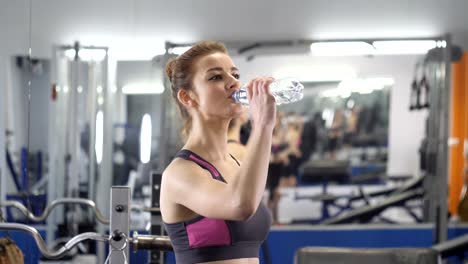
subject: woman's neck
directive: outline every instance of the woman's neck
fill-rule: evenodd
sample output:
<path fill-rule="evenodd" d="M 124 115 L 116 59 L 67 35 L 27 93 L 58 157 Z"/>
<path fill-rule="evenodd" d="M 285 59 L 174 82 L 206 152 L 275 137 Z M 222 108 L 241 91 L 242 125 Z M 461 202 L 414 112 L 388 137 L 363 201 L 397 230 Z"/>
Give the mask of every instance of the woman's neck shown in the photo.
<path fill-rule="evenodd" d="M 233 140 L 237 142 L 240 142 L 240 136 L 241 126 L 239 125 L 235 125 L 235 126 L 228 130 L 228 132 L 227 136 L 228 140 Z"/>
<path fill-rule="evenodd" d="M 228 122 L 212 121 L 201 121 L 193 120 L 192 128 L 188 139 L 184 147 L 185 148 L 192 150 L 198 154 L 210 160 L 210 161 L 225 160 L 230 158 L 227 146 L 227 134 Z"/>

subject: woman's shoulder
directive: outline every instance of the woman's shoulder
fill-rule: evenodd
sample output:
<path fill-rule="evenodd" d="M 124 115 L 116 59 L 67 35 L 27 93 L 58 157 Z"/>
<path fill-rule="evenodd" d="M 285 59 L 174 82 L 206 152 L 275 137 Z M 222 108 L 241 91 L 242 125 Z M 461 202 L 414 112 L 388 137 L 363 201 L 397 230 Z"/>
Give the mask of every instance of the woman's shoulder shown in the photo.
<path fill-rule="evenodd" d="M 194 174 L 200 174 L 204 171 L 196 163 L 192 161 L 179 158 L 175 158 L 165 169 L 163 172 L 163 179 L 168 180 L 192 180 L 197 177 L 193 177 Z"/>

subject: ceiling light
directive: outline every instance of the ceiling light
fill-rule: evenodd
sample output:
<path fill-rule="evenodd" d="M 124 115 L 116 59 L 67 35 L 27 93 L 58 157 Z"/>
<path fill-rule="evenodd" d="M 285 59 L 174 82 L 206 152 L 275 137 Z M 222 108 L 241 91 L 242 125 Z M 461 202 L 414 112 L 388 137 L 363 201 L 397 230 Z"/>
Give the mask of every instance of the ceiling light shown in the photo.
<path fill-rule="evenodd" d="M 411 54 L 426 54 L 429 50 L 437 47 L 437 41 L 433 40 L 397 40 L 395 41 L 374 41 L 373 44 L 376 50 L 376 54 L 385 55 Z M 446 46 L 445 41 L 439 43 L 439 46 Z"/>
<path fill-rule="evenodd" d="M 86 61 L 94 61 L 98 62 L 104 60 L 107 54 L 107 51 L 103 49 L 80 49 L 78 53 L 78 57 L 79 56 L 81 60 Z"/>
<path fill-rule="evenodd" d="M 320 67 L 308 65 L 298 65 L 294 66 L 284 67 L 279 69 L 272 74 L 275 79 L 280 79 L 284 78 L 293 77 L 302 82 L 335 82 L 350 79 L 356 78 L 357 74 L 351 67 L 339 65 L 321 65 Z"/>
<path fill-rule="evenodd" d="M 176 47 L 169 49 L 169 53 L 180 55 L 184 53 L 192 47 L 190 46 L 178 46 L 180 47 Z"/>
<path fill-rule="evenodd" d="M 162 84 L 152 83 L 138 83 L 134 84 L 129 84 L 122 87 L 122 92 L 125 94 L 162 94 L 164 91 L 164 87 Z"/>
<path fill-rule="evenodd" d="M 102 162 L 103 152 L 103 131 L 104 127 L 103 112 L 99 111 L 96 116 L 96 125 L 95 144 L 95 150 L 97 163 L 99 164 Z"/>
<path fill-rule="evenodd" d="M 375 51 L 373 46 L 363 41 L 345 41 L 341 42 L 316 42 L 311 44 L 310 48 L 312 55 L 319 56 L 344 56 L 367 55 L 372 55 Z"/>
<path fill-rule="evenodd" d="M 140 135 L 140 161 L 144 164 L 149 162 L 151 155 L 152 127 L 151 118 L 149 114 L 145 114 L 142 119 Z"/>
<path fill-rule="evenodd" d="M 76 50 L 74 49 L 68 49 L 65 51 L 65 55 L 68 59 L 73 60 L 75 59 L 76 55 Z"/>
<path fill-rule="evenodd" d="M 123 61 L 150 61 L 156 56 L 165 54 L 165 49 L 159 45 L 140 45 L 136 44 L 134 45 L 129 45 L 133 47 L 128 49 L 128 46 L 124 46 L 120 47 L 120 46 L 109 49 L 109 57 L 110 57 L 116 60 Z"/>
<path fill-rule="evenodd" d="M 98 62 L 104 60 L 108 52 L 104 49 L 89 49 L 83 48 L 78 51 L 78 56 L 80 60 L 85 61 L 96 61 Z M 65 50 L 65 56 L 70 60 L 75 60 L 76 54 L 76 50 L 74 49 L 69 49 Z"/>

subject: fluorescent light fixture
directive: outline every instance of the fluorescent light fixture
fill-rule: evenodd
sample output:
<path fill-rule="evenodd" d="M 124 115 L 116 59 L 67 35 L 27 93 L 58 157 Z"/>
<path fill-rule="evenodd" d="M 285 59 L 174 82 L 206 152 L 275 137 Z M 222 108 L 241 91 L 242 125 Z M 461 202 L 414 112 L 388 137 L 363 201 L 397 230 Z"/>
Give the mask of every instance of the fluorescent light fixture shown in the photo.
<path fill-rule="evenodd" d="M 162 94 L 164 91 L 164 86 L 161 84 L 154 82 L 156 83 L 141 83 L 129 84 L 122 87 L 122 92 L 125 94 Z"/>
<path fill-rule="evenodd" d="M 98 87 L 97 85 L 96 91 L 97 89 L 97 93 L 100 93 L 98 94 L 102 93 L 103 89 L 101 85 L 99 85 Z"/>
<path fill-rule="evenodd" d="M 60 92 L 61 91 L 61 87 L 57 85 L 55 89 L 56 89 L 57 92 Z"/>
<path fill-rule="evenodd" d="M 102 105 L 104 102 L 104 100 L 102 96 L 99 96 L 97 100 L 98 104 L 98 105 Z"/>
<path fill-rule="evenodd" d="M 88 61 L 94 61 L 98 62 L 104 60 L 107 54 L 106 50 L 102 49 L 80 49 L 78 53 L 78 57 L 79 56 L 81 60 Z"/>
<path fill-rule="evenodd" d="M 377 77 L 375 78 L 368 78 L 372 81 L 376 81 L 379 82 L 385 86 L 390 86 L 394 85 L 395 82 L 393 78 L 385 77 Z"/>
<path fill-rule="evenodd" d="M 65 55 L 68 59 L 73 60 L 75 59 L 76 54 L 76 50 L 74 49 L 68 49 L 65 51 Z"/>
<path fill-rule="evenodd" d="M 123 61 L 148 61 L 152 60 L 156 56 L 165 54 L 166 51 L 162 42 L 156 42 L 148 40 L 135 41 L 128 42 L 124 41 L 110 47 L 109 52 L 109 57 L 116 60 Z"/>
<path fill-rule="evenodd" d="M 373 46 L 368 43 L 361 41 L 344 41 L 342 42 L 316 42 L 311 44 L 310 48 L 312 55 L 319 56 L 345 56 L 366 55 L 372 55 L 375 51 Z"/>
<path fill-rule="evenodd" d="M 395 41 L 374 41 L 373 44 L 376 50 L 376 54 L 387 55 L 410 54 L 423 54 L 427 53 L 430 49 L 435 48 L 439 45 L 441 47 L 446 46 L 445 41 L 440 41 L 439 44 L 434 40 L 399 40 Z"/>
<path fill-rule="evenodd" d="M 82 86 L 78 86 L 77 89 L 78 93 L 80 93 L 80 95 L 83 91 L 83 87 Z"/>
<path fill-rule="evenodd" d="M 301 82 L 328 82 L 339 81 L 356 78 L 357 74 L 351 67 L 340 65 L 323 65 L 319 67 L 318 66 L 300 65 L 285 67 L 279 69 L 273 73 L 273 77 L 277 79 L 292 77 L 294 77 Z"/>
<path fill-rule="evenodd" d="M 102 49 L 89 49 L 83 48 L 78 51 L 78 56 L 80 60 L 87 61 L 96 61 L 98 62 L 104 60 L 107 54 L 106 50 Z M 68 49 L 65 51 L 65 55 L 69 60 L 74 60 L 76 56 L 76 50 L 74 49 Z"/>
<path fill-rule="evenodd" d="M 369 78 L 363 79 L 357 78 L 355 79 L 344 80 L 339 83 L 337 88 L 325 90 L 320 95 L 323 97 L 336 97 L 347 98 L 353 93 L 365 94 L 369 94 L 376 90 L 380 90 L 387 86 L 390 86 L 394 84 L 394 78 Z"/>
<path fill-rule="evenodd" d="M 337 89 L 344 90 L 345 90 L 351 93 L 369 94 L 373 92 L 375 88 L 376 90 L 381 88 L 380 84 L 375 84 L 368 81 L 364 79 L 354 79 L 352 80 L 347 80 L 340 82 Z"/>
<path fill-rule="evenodd" d="M 69 86 L 64 86 L 63 88 L 63 92 L 66 93 L 68 93 L 69 88 L 67 87 Z"/>
<path fill-rule="evenodd" d="M 323 97 L 336 97 L 347 98 L 351 95 L 351 91 L 347 89 L 337 88 L 333 88 L 335 89 L 328 89 L 324 91 L 320 94 Z"/>
<path fill-rule="evenodd" d="M 104 128 L 103 117 L 103 112 L 99 111 L 96 116 L 96 126 L 95 145 L 95 150 L 97 163 L 99 164 L 102 162 L 103 152 L 103 132 Z"/>
<path fill-rule="evenodd" d="M 151 154 L 152 128 L 151 118 L 149 114 L 145 114 L 142 119 L 140 135 L 140 161 L 144 164 L 149 162 Z"/>
<path fill-rule="evenodd" d="M 169 51 L 170 53 L 179 55 L 182 54 L 191 48 L 191 46 L 181 46 L 179 47 L 175 47 L 170 49 Z"/>

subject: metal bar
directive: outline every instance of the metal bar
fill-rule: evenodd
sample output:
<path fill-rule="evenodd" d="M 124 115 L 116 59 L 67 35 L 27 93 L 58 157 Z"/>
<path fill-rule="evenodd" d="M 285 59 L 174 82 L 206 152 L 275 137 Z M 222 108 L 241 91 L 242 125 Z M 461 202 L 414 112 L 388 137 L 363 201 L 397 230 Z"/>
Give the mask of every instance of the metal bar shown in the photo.
<path fill-rule="evenodd" d="M 57 177 L 57 179 L 53 179 L 51 175 L 63 175 L 59 165 L 62 161 L 59 155 L 59 149 L 62 145 L 61 138 L 62 133 L 55 130 L 58 128 L 57 121 L 61 122 L 60 117 L 61 111 L 59 111 L 59 105 L 62 99 L 61 97 L 57 96 L 56 100 L 51 102 L 49 106 L 48 142 L 50 143 L 48 147 L 49 158 L 48 162 L 47 185 L 47 196 L 48 202 L 58 198 L 57 183 L 59 188 L 62 188 L 59 182 L 64 177 Z M 54 46 L 52 51 L 51 76 L 51 83 L 56 86 L 60 85 L 59 74 L 60 63 L 58 53 L 60 50 L 58 46 Z M 55 213 L 47 222 L 47 233 L 46 240 L 48 245 L 51 245 L 54 239 L 57 226 L 58 213 Z M 53 141 L 57 144 L 52 144 Z"/>
<path fill-rule="evenodd" d="M 428 81 L 431 88 L 429 96 L 430 96 L 429 113 L 427 127 L 427 139 L 428 139 L 426 160 L 427 168 L 427 173 L 423 183 L 426 190 L 426 195 L 424 199 L 424 219 L 428 222 L 436 223 L 438 216 L 437 216 L 440 198 L 439 198 L 438 167 L 437 163 L 441 154 L 439 151 L 439 144 L 440 114 L 440 107 L 441 89 L 438 83 L 438 66 L 440 63 L 440 59 L 437 53 L 440 53 L 440 50 L 435 50 L 433 54 L 437 54 L 434 56 L 426 55 L 424 61 L 424 73 Z"/>
<path fill-rule="evenodd" d="M 48 249 L 46 244 L 37 229 L 24 224 L 12 223 L 0 223 L 0 230 L 7 231 L 19 231 L 24 232 L 32 236 L 36 243 L 41 253 L 45 258 L 52 259 L 59 259 L 63 257 L 72 249 L 80 243 L 87 240 L 90 240 L 102 242 L 109 242 L 110 237 L 102 234 L 91 232 L 83 233 L 73 237 L 63 246 L 56 251 L 52 251 Z M 148 250 L 157 250 L 172 251 L 173 249 L 169 236 L 140 235 L 136 232 L 134 232 L 133 237 L 128 239 L 128 244 L 132 245 L 133 251 Z M 123 256 L 116 256 L 118 261 L 123 260 Z"/>
<path fill-rule="evenodd" d="M 153 172 L 151 175 L 150 186 L 152 186 L 151 193 L 151 206 L 155 208 L 160 208 L 160 189 L 162 177 L 162 174 Z M 162 219 L 160 211 L 153 211 L 151 214 L 151 235 L 164 235 L 164 228 L 162 224 Z M 154 264 L 164 264 L 164 251 L 159 251 L 153 250 L 155 251 L 151 251 L 149 263 Z"/>
<path fill-rule="evenodd" d="M 89 135 L 89 143 L 88 147 L 89 159 L 88 196 L 88 199 L 95 200 L 96 196 L 95 190 L 96 182 L 96 156 L 94 148 L 95 147 L 96 125 L 95 119 L 97 111 L 96 108 L 96 89 L 93 89 L 97 86 L 96 83 L 96 64 L 92 64 L 89 68 L 88 80 L 89 80 L 87 95 L 88 95 L 88 101 L 90 102 L 89 121 L 90 130 Z"/>
<path fill-rule="evenodd" d="M 89 207 L 93 210 L 98 221 L 104 224 L 109 224 L 109 220 L 104 217 L 93 201 L 87 199 L 77 198 L 64 198 L 58 199 L 53 201 L 45 208 L 43 214 L 39 216 L 35 215 L 31 212 L 21 203 L 17 201 L 8 201 L 0 202 L 0 207 L 14 207 L 18 209 L 22 213 L 30 219 L 31 221 L 40 222 L 44 221 L 49 215 L 56 206 L 63 204 L 74 204 L 81 205 Z"/>
<path fill-rule="evenodd" d="M 14 183 L 17 189 L 17 192 L 19 192 L 22 190 L 21 183 L 19 180 L 18 175 L 15 168 L 10 152 L 8 149 L 7 150 L 5 145 L 4 147 L 6 154 L 6 161 Z M 6 172 L 6 166 L 5 168 L 5 174 Z M 2 135 L 4 135 L 3 132 Z M 2 150 L 3 152 L 3 149 Z"/>
<path fill-rule="evenodd" d="M 440 257 L 444 259 L 453 256 L 464 256 L 464 254 L 468 246 L 468 235 L 464 235 L 459 237 L 458 237 L 445 242 L 440 243 L 433 246 L 432 249 L 436 250 L 439 253 Z"/>
<path fill-rule="evenodd" d="M 420 198 L 424 195 L 424 189 L 417 189 L 403 193 L 394 195 L 374 205 L 364 206 L 353 210 L 346 213 L 341 214 L 334 218 L 329 218 L 319 224 L 324 225 L 332 225 L 336 224 L 349 223 L 357 221 L 361 222 L 365 222 L 371 219 L 379 214 L 383 211 L 393 206 L 400 206 L 404 204 L 408 201 L 415 199 Z"/>
<path fill-rule="evenodd" d="M 356 41 L 361 42 L 365 42 L 371 44 L 375 41 L 396 41 L 419 40 L 433 40 L 437 41 L 444 40 L 446 36 L 434 36 L 432 37 L 418 37 L 410 38 L 412 37 L 402 38 L 365 38 L 343 39 L 298 39 L 283 41 L 285 40 L 265 41 L 223 41 L 228 49 L 235 51 L 238 54 L 242 54 L 251 55 L 263 49 L 269 49 L 271 52 L 271 48 L 276 48 L 280 49 L 285 48 L 299 48 L 304 51 L 308 50 L 312 43 L 321 42 L 354 42 Z M 184 43 L 166 42 L 166 48 L 168 51 L 176 47 L 182 47 L 191 46 L 195 43 Z"/>
<path fill-rule="evenodd" d="M 3 62 L 3 56 L 0 56 L 0 93 L 2 96 L 0 99 L 0 113 L 0 203 L 6 199 L 6 172 L 5 155 L 2 154 L 6 151 L 5 138 L 5 130 L 6 132 L 4 121 L 4 113 L 7 112 L 5 108 L 5 95 L 6 93 L 5 88 L 6 82 L 2 81 L 7 79 L 4 76 L 6 71 L 5 66 Z M 3 210 L 0 214 L 4 212 Z M 1 214 L 4 215 L 6 214 Z"/>
<path fill-rule="evenodd" d="M 173 249 L 170 239 L 168 236 L 146 235 L 140 235 L 135 231 L 132 238 L 131 242 L 132 248 L 134 252 L 141 250 L 162 251 L 172 251 Z"/>
<path fill-rule="evenodd" d="M 103 140 L 103 151 L 101 164 L 97 166 L 96 170 L 98 171 L 95 190 L 99 190 L 95 193 L 97 205 L 105 212 L 109 212 L 110 208 L 109 207 L 110 203 L 109 196 L 109 192 L 101 190 L 110 190 L 113 181 L 112 166 L 112 146 L 113 138 L 112 131 L 113 133 L 112 124 L 112 112 L 110 108 L 107 72 L 108 57 L 106 53 L 105 59 L 96 68 L 96 72 L 95 79 L 101 84 L 104 103 L 101 109 L 103 113 L 104 122 L 103 123 L 103 131 L 104 135 Z M 104 262 L 104 247 L 98 247 L 98 262 Z M 106 228 L 102 225 L 98 225 L 98 232 L 105 232 Z M 96 114 L 95 114 L 92 122 L 95 122 Z M 92 150 L 94 152 L 94 145 Z M 97 87 L 93 87 L 95 90 Z M 93 99 L 97 101 L 97 98 Z"/>
<path fill-rule="evenodd" d="M 14 223 L 0 223 L 0 230 L 11 231 L 20 231 L 25 232 L 31 235 L 34 239 L 41 253 L 45 258 L 52 259 L 58 259 L 62 257 L 69 251 L 78 244 L 86 240 L 91 240 L 105 242 L 109 241 L 108 237 L 101 234 L 90 232 L 81 234 L 74 237 L 69 241 L 62 247 L 55 251 L 50 251 L 47 247 L 44 241 L 39 233 L 36 229 L 31 227 L 27 225 Z"/>
<path fill-rule="evenodd" d="M 126 238 L 129 238 L 130 216 L 129 217 L 130 195 L 130 188 L 122 186 L 116 186 L 111 188 L 111 197 L 110 220 L 110 228 L 109 233 L 115 233 L 124 234 Z M 124 264 L 127 257 L 128 260 L 129 252 L 128 244 L 126 239 L 120 239 L 118 240 L 113 236 L 109 243 L 110 245 L 109 250 L 110 254 L 109 264 Z M 115 248 L 122 248 L 122 253 L 115 251 Z"/>
<path fill-rule="evenodd" d="M 452 44 L 451 37 L 448 33 L 445 37 L 446 47 L 443 51 L 443 60 L 441 63 L 440 82 L 442 95 L 441 96 L 441 106 L 440 113 L 441 117 L 440 126 L 440 138 L 439 151 L 440 155 L 437 162 L 438 166 L 438 174 L 439 180 L 438 189 L 439 197 L 438 218 L 436 222 L 437 243 L 443 242 L 447 240 L 447 199 L 448 195 L 447 191 L 448 187 L 448 176 L 449 172 L 448 163 L 448 157 L 449 153 L 448 148 L 448 142 L 450 122 L 449 111 L 450 113 L 451 77 L 451 63 L 452 51 L 451 46 Z"/>

